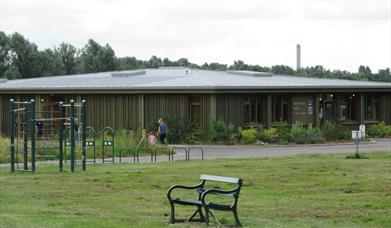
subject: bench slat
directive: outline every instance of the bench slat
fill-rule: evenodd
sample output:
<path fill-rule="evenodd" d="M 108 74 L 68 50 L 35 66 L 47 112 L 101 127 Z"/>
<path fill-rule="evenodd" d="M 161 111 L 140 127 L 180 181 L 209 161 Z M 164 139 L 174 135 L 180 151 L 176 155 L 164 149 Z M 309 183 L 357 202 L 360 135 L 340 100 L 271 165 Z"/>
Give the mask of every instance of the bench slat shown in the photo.
<path fill-rule="evenodd" d="M 201 175 L 200 178 L 200 180 L 210 181 L 223 182 L 227 183 L 238 184 L 240 180 L 239 178 L 229 177 L 222 176 L 206 175 Z"/>

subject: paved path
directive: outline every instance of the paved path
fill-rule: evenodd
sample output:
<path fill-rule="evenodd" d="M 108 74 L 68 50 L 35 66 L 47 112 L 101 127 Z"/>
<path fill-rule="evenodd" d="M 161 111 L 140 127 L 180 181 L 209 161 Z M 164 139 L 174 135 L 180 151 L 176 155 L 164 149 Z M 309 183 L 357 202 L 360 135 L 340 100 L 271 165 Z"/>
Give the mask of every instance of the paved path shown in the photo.
<path fill-rule="evenodd" d="M 302 154 L 314 154 L 337 153 L 353 153 L 356 149 L 356 145 L 352 144 L 338 144 L 334 145 L 304 145 L 282 146 L 268 146 L 264 147 L 260 146 L 257 147 L 253 146 L 229 146 L 216 148 L 214 147 L 206 148 L 206 158 L 212 159 L 213 158 L 227 158 L 250 157 L 269 157 L 286 156 Z M 359 149 L 360 152 L 391 151 L 391 139 L 389 140 L 383 140 L 375 142 L 363 144 L 360 144 Z"/>
<path fill-rule="evenodd" d="M 217 145 L 204 145 L 204 158 L 207 159 L 232 158 L 267 157 L 277 157 L 294 155 L 305 154 L 316 154 L 339 153 L 354 153 L 356 148 L 355 144 L 337 144 L 331 145 L 320 144 L 316 145 L 299 145 L 277 146 L 264 146 L 242 145 L 227 146 Z M 391 152 L 391 139 L 383 139 L 376 142 L 361 144 L 359 148 L 360 152 L 366 152 L 387 151 Z M 190 156 L 191 160 L 197 159 L 201 159 L 201 154 L 199 150 L 192 150 Z M 182 150 L 178 150 L 177 154 L 174 155 L 174 160 L 185 160 L 185 154 Z M 157 158 L 157 162 L 168 161 L 168 155 L 158 156 Z M 150 156 L 140 157 L 140 162 L 151 162 Z M 133 157 L 128 157 L 126 158 L 122 158 L 122 162 L 133 162 Z M 57 161 L 42 162 L 45 163 L 59 164 Z M 0 167 L 6 167 L 10 164 L 1 164 Z M 97 163 L 101 163 L 101 159 L 97 159 Z M 116 158 L 116 163 L 118 163 L 120 159 Z"/>

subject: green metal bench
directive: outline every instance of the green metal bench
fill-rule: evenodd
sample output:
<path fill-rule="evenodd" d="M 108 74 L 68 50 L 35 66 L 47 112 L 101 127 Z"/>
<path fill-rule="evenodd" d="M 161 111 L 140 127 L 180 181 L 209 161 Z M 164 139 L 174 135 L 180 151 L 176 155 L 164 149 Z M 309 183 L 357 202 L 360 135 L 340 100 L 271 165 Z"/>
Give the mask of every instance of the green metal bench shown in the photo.
<path fill-rule="evenodd" d="M 187 222 L 185 221 L 194 222 L 205 222 L 208 226 L 210 222 L 210 217 L 212 217 L 217 224 L 218 222 L 211 210 L 227 211 L 231 211 L 232 212 L 237 226 L 241 226 L 241 224 L 237 212 L 237 208 L 238 200 L 242 184 L 242 180 L 239 178 L 219 176 L 207 175 L 201 175 L 200 178 L 201 182 L 197 185 L 192 186 L 178 185 L 174 185 L 169 188 L 167 192 L 167 197 L 171 207 L 171 214 L 169 222 L 171 224 L 179 222 Z M 175 219 L 175 204 L 196 207 L 196 211 L 187 219 Z M 188 199 L 173 197 L 172 194 L 175 189 L 195 190 L 197 195 L 196 199 Z M 214 188 L 208 189 L 205 188 L 205 183 L 208 182 L 218 182 L 232 184 L 236 186 L 230 190 L 223 190 Z M 212 202 L 207 200 L 207 197 L 211 195 L 226 197 L 230 197 L 233 198 L 231 204 L 225 204 Z M 198 215 L 199 213 L 199 218 L 194 218 Z"/>

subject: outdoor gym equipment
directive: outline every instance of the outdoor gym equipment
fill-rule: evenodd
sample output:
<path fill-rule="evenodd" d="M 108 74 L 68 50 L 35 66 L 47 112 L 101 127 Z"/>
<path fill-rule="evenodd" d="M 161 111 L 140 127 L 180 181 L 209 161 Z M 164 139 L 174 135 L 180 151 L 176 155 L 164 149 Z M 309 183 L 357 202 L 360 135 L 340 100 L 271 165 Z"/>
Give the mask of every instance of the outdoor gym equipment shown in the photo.
<path fill-rule="evenodd" d="M 93 149 L 92 150 L 92 156 L 93 156 L 91 160 L 88 160 L 86 156 L 86 164 L 87 163 L 92 163 L 96 164 L 96 132 L 94 128 L 90 126 L 86 128 L 86 140 L 85 145 L 86 155 L 90 153 L 88 149 L 89 148 Z M 71 131 L 71 127 L 69 126 L 64 129 L 64 161 L 66 164 L 67 160 L 67 153 L 68 147 L 70 150 L 71 144 L 71 137 L 70 135 Z M 78 140 L 77 136 L 75 140 L 77 142 L 82 142 L 82 140 Z M 80 147 L 76 147 L 76 150 L 80 149 L 79 148 Z M 82 147 L 82 145 L 81 144 L 80 148 Z"/>
<path fill-rule="evenodd" d="M 88 147 L 89 148 L 92 148 L 93 152 L 93 159 L 91 160 L 87 160 L 86 158 L 86 162 L 88 162 L 96 164 L 96 132 L 94 128 L 90 126 L 86 128 L 86 151 Z"/>
<path fill-rule="evenodd" d="M 114 135 L 114 130 L 110 127 L 105 127 L 102 131 L 102 161 L 103 163 L 108 162 L 114 163 L 115 161 L 115 155 L 114 140 L 115 136 Z M 109 156 L 108 158 L 110 159 L 105 159 L 105 155 L 106 149 L 107 147 L 111 149 L 111 160 Z"/>
<path fill-rule="evenodd" d="M 12 172 L 16 171 L 27 172 L 35 172 L 35 157 L 36 159 L 35 150 L 35 131 L 35 103 L 33 99 L 29 102 L 16 102 L 12 99 L 10 99 L 9 107 L 10 119 L 10 164 Z M 23 167 L 21 170 L 19 167 L 19 139 L 23 140 Z M 16 146 L 15 143 L 15 135 L 16 137 Z M 30 162 L 30 167 L 29 164 L 29 160 Z"/>
<path fill-rule="evenodd" d="M 11 140 L 10 155 L 11 171 L 35 172 L 36 168 L 36 158 L 50 159 L 57 158 L 59 162 L 59 170 L 63 172 L 63 149 L 65 149 L 63 144 L 64 140 L 64 130 L 65 120 L 71 129 L 70 136 L 71 171 L 74 172 L 75 166 L 75 134 L 78 134 L 75 121 L 78 121 L 77 127 L 81 125 L 82 159 L 82 169 L 86 170 L 85 161 L 85 145 L 86 139 L 85 135 L 87 119 L 86 118 L 86 102 L 84 101 L 80 104 L 76 104 L 73 100 L 68 104 L 59 103 L 59 111 L 36 111 L 34 99 L 29 102 L 16 102 L 11 98 L 9 107 L 10 109 L 10 142 Z M 23 169 L 19 169 L 19 139 L 23 139 Z M 80 108 L 76 119 L 75 111 L 75 106 Z M 29 170 L 29 161 L 31 164 Z"/>

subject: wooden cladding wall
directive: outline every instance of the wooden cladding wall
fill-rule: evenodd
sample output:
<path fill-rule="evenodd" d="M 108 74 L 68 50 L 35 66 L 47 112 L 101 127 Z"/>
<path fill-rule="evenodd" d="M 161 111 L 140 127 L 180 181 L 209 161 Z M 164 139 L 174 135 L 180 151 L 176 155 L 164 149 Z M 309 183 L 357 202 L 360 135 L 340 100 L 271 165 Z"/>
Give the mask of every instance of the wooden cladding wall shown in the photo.
<path fill-rule="evenodd" d="M 138 95 L 81 95 L 81 98 L 86 100 L 87 104 L 87 111 L 88 115 L 87 117 L 89 126 L 92 126 L 98 130 L 108 126 L 116 130 L 121 129 L 132 129 L 134 130 L 138 128 L 138 122 L 139 118 L 138 109 Z"/>
<path fill-rule="evenodd" d="M 226 124 L 231 123 L 235 126 L 237 127 L 239 126 L 243 126 L 243 96 L 241 95 L 236 95 L 222 94 L 216 96 L 216 115 L 217 119 L 219 118 L 223 119 Z"/>
<path fill-rule="evenodd" d="M 190 112 L 190 96 L 186 94 L 167 94 L 165 95 L 145 95 L 144 99 L 145 121 L 145 126 L 152 122 L 157 122 L 159 117 L 166 117 L 175 116 L 179 118 L 186 118 L 190 120 L 192 118 Z M 204 129 L 208 129 L 210 125 L 210 95 L 192 95 L 193 97 L 195 96 L 199 97 L 199 102 L 201 107 L 200 114 L 201 116 L 199 125 Z"/>
<path fill-rule="evenodd" d="M 176 116 L 191 119 L 191 101 L 199 103 L 200 107 L 197 112 L 200 116 L 200 126 L 204 129 L 208 129 L 212 118 L 222 118 L 227 124 L 231 123 L 236 126 L 243 126 L 244 100 L 245 94 L 218 94 L 214 95 L 206 94 L 147 94 L 143 95 L 139 94 L 99 94 L 95 95 L 91 94 L 81 95 L 49 95 L 29 94 L 25 95 L 9 94 L 0 95 L 0 130 L 2 135 L 7 135 L 9 127 L 9 100 L 12 98 L 18 101 L 28 101 L 31 99 L 35 99 L 37 103 L 37 110 L 55 111 L 58 101 L 63 101 L 67 104 L 72 99 L 79 103 L 83 99 L 87 100 L 88 125 L 93 127 L 99 130 L 107 126 L 113 127 L 116 130 L 124 128 L 134 130 L 142 126 L 146 127 L 151 122 L 157 122 L 159 117 L 172 116 Z M 381 120 L 385 121 L 387 124 L 391 124 L 391 93 L 381 93 Z M 315 120 L 316 116 L 316 111 L 312 112 Z M 266 112 L 268 105 L 264 105 Z M 307 102 L 309 99 L 312 95 L 308 95 Z M 292 117 L 292 111 L 288 114 Z M 210 107 L 215 104 L 217 107 Z M 261 94 L 258 96 L 267 96 Z M 300 98 L 299 101 L 304 99 Z"/>
<path fill-rule="evenodd" d="M 156 123 L 160 117 L 165 118 L 169 117 L 188 118 L 188 96 L 184 94 L 172 95 L 162 95 L 156 94 L 154 95 L 144 95 L 144 113 L 145 117 L 144 119 L 146 128 L 150 123 Z"/>

